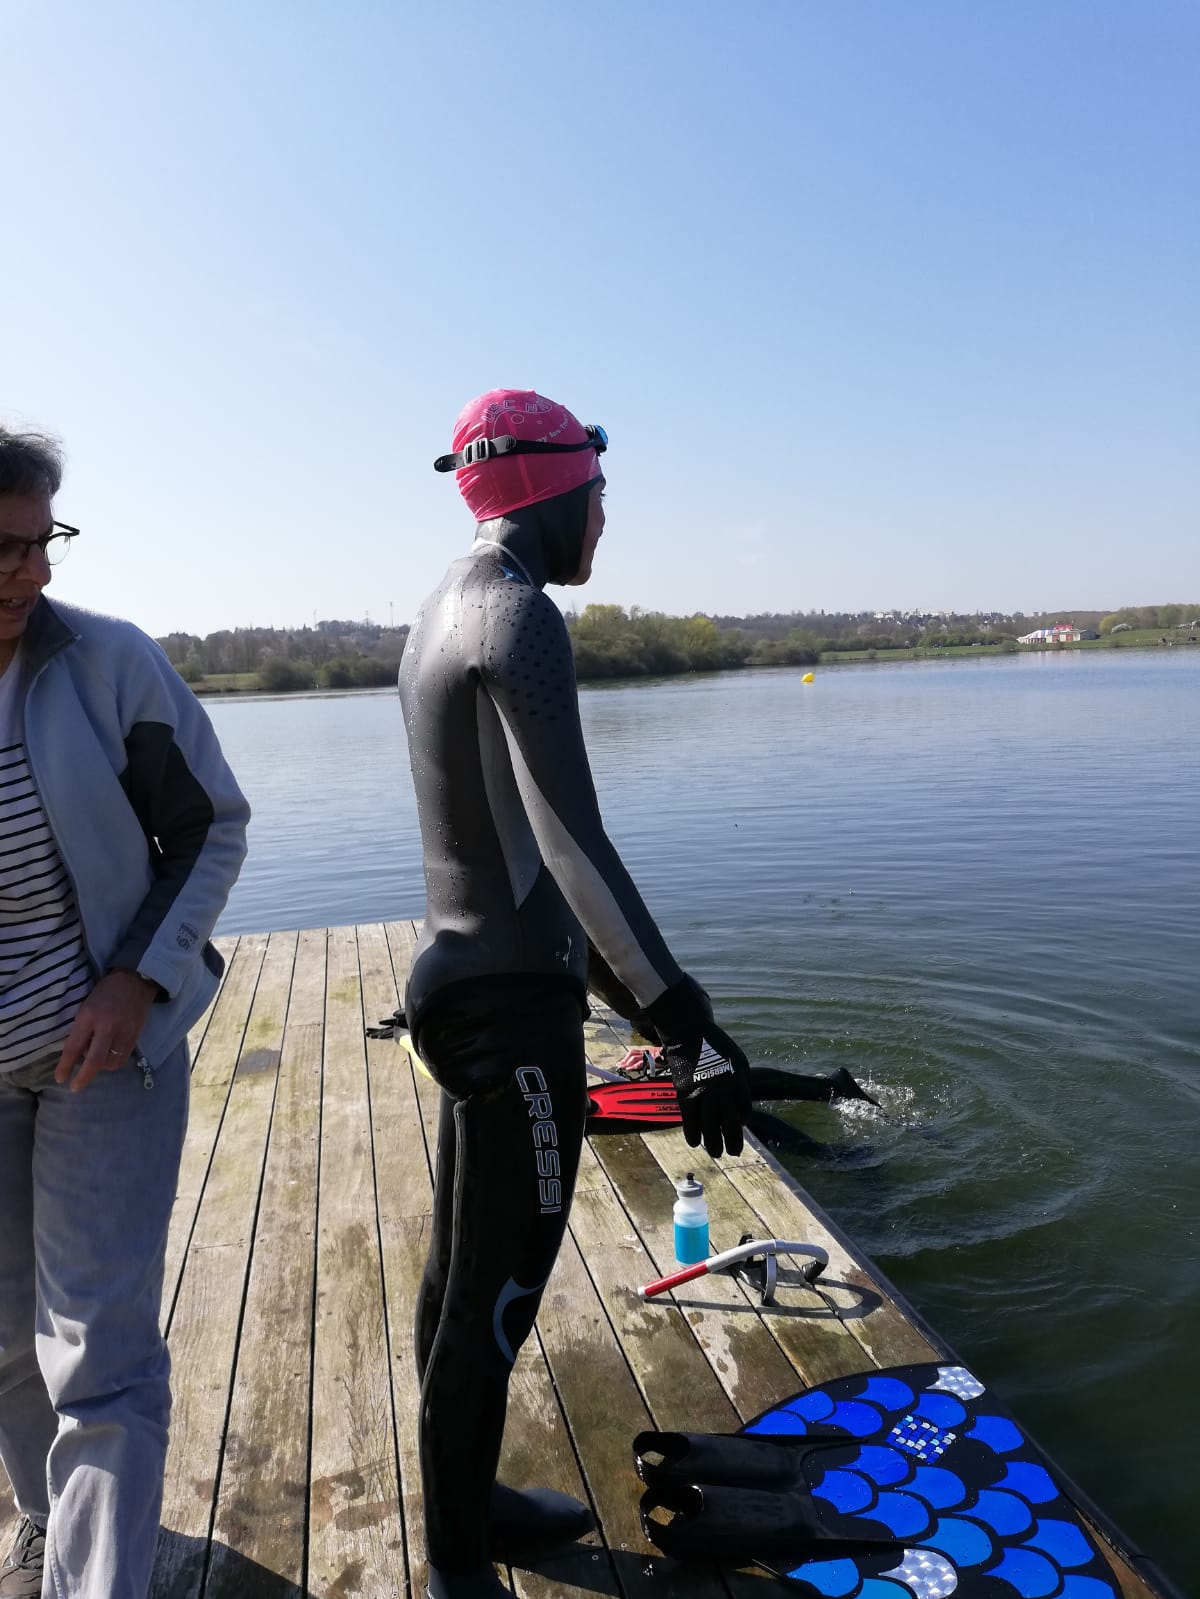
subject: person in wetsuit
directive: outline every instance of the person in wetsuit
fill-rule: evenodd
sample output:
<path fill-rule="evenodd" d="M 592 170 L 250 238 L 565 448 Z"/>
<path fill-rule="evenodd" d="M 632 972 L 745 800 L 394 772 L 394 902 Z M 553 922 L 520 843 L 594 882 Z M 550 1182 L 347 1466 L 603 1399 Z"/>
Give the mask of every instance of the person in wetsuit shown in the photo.
<path fill-rule="evenodd" d="M 443 1090 L 435 1185 L 433 1235 L 418 1304 L 415 1345 L 421 1386 L 420 1442 L 430 1599 L 497 1599 L 506 1593 L 490 1562 L 518 1545 L 576 1538 L 592 1524 L 586 1506 L 547 1489 L 518 1492 L 496 1482 L 511 1368 L 533 1322 L 565 1231 L 587 1115 L 583 1032 L 590 941 L 643 1027 L 663 1042 L 689 1143 L 736 1155 L 749 1105 L 745 1055 L 714 1023 L 705 993 L 677 965 L 603 827 L 581 729 L 571 647 L 563 617 L 545 586 L 586 583 L 603 523 L 602 429 L 585 429 L 565 408 L 529 391 L 496 390 L 468 404 L 457 421 L 451 454 L 435 465 L 456 472 L 458 485 L 478 524 L 471 553 L 455 562 L 418 612 L 402 658 L 400 689 L 422 835 L 428 910 L 407 983 L 405 1010 L 415 1047 Z"/>

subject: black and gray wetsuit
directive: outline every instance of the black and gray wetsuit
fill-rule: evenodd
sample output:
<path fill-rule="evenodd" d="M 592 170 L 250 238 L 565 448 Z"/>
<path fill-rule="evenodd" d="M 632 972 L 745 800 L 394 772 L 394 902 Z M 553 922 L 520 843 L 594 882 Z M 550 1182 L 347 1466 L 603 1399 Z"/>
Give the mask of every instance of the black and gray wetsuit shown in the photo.
<path fill-rule="evenodd" d="M 511 547 L 487 543 L 453 565 L 421 610 L 405 650 L 400 685 L 420 818 L 428 911 L 408 983 L 406 1014 L 417 1039 L 427 1010 L 459 988 L 494 978 L 561 984 L 584 996 L 589 938 L 643 1008 L 682 976 L 603 827 L 580 724 L 571 647 L 562 614 Z"/>
<path fill-rule="evenodd" d="M 418 1310 L 417 1357 L 422 1379 L 421 1452 L 429 1559 L 442 1570 L 471 1570 L 487 1560 L 487 1502 L 498 1461 L 511 1363 L 530 1330 L 565 1229 L 587 1111 L 582 1031 L 590 939 L 640 1006 L 649 1005 L 682 976 L 603 827 L 581 729 L 571 649 L 564 620 L 542 585 L 571 577 L 577 567 L 589 485 L 481 527 L 473 553 L 455 563 L 418 613 L 399 677 L 424 849 L 428 908 L 404 1003 L 417 1048 L 444 1090 L 435 1193 L 434 1233 Z"/>

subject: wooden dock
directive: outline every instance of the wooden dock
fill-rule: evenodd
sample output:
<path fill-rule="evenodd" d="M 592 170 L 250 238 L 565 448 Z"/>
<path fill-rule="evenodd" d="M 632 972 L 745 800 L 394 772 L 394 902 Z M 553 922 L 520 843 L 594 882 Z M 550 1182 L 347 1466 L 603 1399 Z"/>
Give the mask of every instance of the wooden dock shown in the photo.
<path fill-rule="evenodd" d="M 191 1120 L 168 1249 L 163 1314 L 174 1359 L 174 1411 L 155 1599 L 423 1598 L 422 1513 L 417 1456 L 417 1387 L 411 1341 L 416 1294 L 428 1241 L 438 1091 L 391 1041 L 365 1041 L 364 1026 L 393 1011 L 401 992 L 416 932 L 407 922 L 223 939 L 228 971 L 216 1003 L 194 1030 Z M 568 1237 L 513 1380 L 502 1473 L 510 1483 L 551 1485 L 592 1502 L 600 1532 L 535 1570 L 513 1568 L 509 1586 L 522 1599 L 608 1595 L 631 1599 L 760 1599 L 784 1589 L 761 1575 L 679 1567 L 652 1554 L 640 1531 L 630 1441 L 643 1428 L 727 1431 L 803 1386 L 864 1369 L 951 1356 L 862 1256 L 758 1147 L 716 1164 L 672 1130 L 591 1140 L 584 1151 Z M 695 1168 L 706 1184 L 714 1249 L 731 1247 L 743 1233 L 807 1239 L 828 1249 L 832 1261 L 819 1294 L 782 1268 L 777 1306 L 766 1307 L 729 1277 L 701 1278 L 670 1303 L 643 1304 L 635 1286 L 672 1268 L 671 1180 Z M 1109 1555 L 1126 1599 L 1149 1599 L 1164 1591 L 1136 1553 Z M 604 1067 L 624 1054 L 629 1036 L 600 1012 L 588 1025 L 589 1060 Z M 0 1547 L 6 1546 L 13 1514 L 6 1484 L 0 1492 Z"/>

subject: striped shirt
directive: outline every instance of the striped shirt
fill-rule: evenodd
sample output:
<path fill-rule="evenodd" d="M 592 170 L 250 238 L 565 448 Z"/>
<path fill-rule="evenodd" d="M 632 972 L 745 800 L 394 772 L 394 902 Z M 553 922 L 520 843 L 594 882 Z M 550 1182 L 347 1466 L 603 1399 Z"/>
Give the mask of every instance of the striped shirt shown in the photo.
<path fill-rule="evenodd" d="M 19 651 L 0 679 L 0 1072 L 7 1072 L 59 1053 L 82 1002 L 93 982 L 71 883 L 43 811 L 28 764 L 24 741 L 22 677 Z"/>

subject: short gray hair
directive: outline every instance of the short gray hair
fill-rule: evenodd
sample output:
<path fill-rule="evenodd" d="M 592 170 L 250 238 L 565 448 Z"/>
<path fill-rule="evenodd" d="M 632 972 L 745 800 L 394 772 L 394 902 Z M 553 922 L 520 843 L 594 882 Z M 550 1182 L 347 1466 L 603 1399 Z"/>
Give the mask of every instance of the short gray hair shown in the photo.
<path fill-rule="evenodd" d="M 50 437 L 32 432 L 22 433 L 12 432 L 0 424 L 0 495 L 33 495 L 45 492 L 54 497 L 60 488 L 63 474 L 63 463 L 60 445 Z"/>

